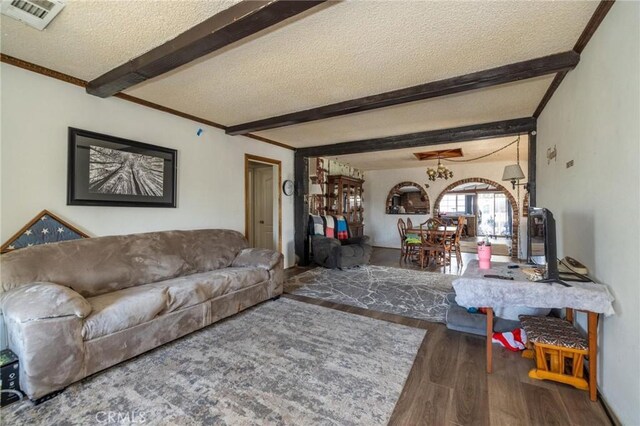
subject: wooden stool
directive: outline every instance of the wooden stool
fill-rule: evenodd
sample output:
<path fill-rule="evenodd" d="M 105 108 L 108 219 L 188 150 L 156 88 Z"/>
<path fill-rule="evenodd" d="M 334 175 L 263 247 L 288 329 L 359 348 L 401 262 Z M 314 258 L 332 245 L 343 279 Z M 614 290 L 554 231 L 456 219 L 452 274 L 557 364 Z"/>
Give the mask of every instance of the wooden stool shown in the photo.
<path fill-rule="evenodd" d="M 526 358 L 535 358 L 536 368 L 529 371 L 529 377 L 540 380 L 551 380 L 568 384 L 582 390 L 589 390 L 589 383 L 584 377 L 584 359 L 588 352 L 588 345 L 586 339 L 580 335 L 570 322 L 559 318 L 551 317 L 541 317 L 521 315 L 520 319 L 522 327 L 526 333 L 529 345 L 533 344 L 534 350 L 528 349 L 524 351 L 522 356 Z"/>

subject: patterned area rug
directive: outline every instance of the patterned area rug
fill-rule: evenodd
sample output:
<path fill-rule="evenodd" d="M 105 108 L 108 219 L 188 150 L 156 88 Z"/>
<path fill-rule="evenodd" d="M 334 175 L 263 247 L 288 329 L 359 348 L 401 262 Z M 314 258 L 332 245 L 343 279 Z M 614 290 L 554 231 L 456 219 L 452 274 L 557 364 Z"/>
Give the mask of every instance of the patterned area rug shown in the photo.
<path fill-rule="evenodd" d="M 449 305 L 446 295 L 453 293 L 452 282 L 457 276 L 421 271 L 371 265 L 344 270 L 332 270 L 319 267 L 293 277 L 285 283 L 285 292 L 333 302 L 435 322 L 444 322 Z"/>
<path fill-rule="evenodd" d="M 7 406 L 0 411 L 3 424 L 121 424 L 202 425 L 301 424 L 382 425 L 388 422 L 425 334 L 424 330 L 399 325 L 282 298 L 277 301 L 270 301 L 102 372 L 71 386 L 60 395 L 38 406 L 25 401 Z"/>

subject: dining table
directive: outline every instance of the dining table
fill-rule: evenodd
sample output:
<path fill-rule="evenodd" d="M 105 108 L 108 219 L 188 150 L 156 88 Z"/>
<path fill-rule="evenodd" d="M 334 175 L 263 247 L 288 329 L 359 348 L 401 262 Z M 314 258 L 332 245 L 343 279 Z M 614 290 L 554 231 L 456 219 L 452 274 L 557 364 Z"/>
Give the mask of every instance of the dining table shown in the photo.
<path fill-rule="evenodd" d="M 425 233 L 427 234 L 437 232 L 442 233 L 445 229 L 446 228 L 447 233 L 450 234 L 455 232 L 457 228 L 456 226 L 439 226 L 439 227 L 431 229 L 425 228 L 427 227 L 422 228 L 418 227 L 407 228 L 406 231 L 407 234 L 416 234 Z"/>
<path fill-rule="evenodd" d="M 407 236 L 412 235 L 416 235 L 425 234 L 426 239 L 431 239 L 430 237 L 432 236 L 436 238 L 440 237 L 446 228 L 447 237 L 447 241 L 452 240 L 453 236 L 457 229 L 457 226 L 439 226 L 436 228 L 429 229 L 425 227 L 422 228 L 418 227 L 407 228 L 406 231 Z M 419 259 L 415 259 L 416 263 Z"/>

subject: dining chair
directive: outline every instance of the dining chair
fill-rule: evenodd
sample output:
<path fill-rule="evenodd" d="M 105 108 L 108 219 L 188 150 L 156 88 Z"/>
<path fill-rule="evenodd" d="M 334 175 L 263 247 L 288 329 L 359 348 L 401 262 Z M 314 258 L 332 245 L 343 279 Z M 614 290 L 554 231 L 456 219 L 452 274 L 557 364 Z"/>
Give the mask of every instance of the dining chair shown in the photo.
<path fill-rule="evenodd" d="M 408 229 L 412 229 L 413 227 L 412 221 L 410 217 L 408 217 L 406 223 Z"/>
<path fill-rule="evenodd" d="M 421 229 L 430 230 L 436 229 L 438 227 L 443 225 L 443 222 L 437 218 L 431 218 L 420 224 Z"/>
<path fill-rule="evenodd" d="M 425 266 L 425 261 L 427 261 L 427 266 L 432 256 L 436 264 L 441 257 L 442 257 L 444 266 L 446 266 L 446 246 L 447 230 L 442 221 L 432 218 L 420 224 L 420 236 L 421 240 L 420 253 L 420 265 L 423 270 Z"/>
<path fill-rule="evenodd" d="M 397 228 L 399 233 L 400 241 L 400 261 L 401 263 L 405 256 L 406 232 L 406 225 L 402 218 L 399 218 L 397 222 Z"/>
<path fill-rule="evenodd" d="M 445 223 L 443 226 L 438 228 L 436 235 L 436 241 L 442 245 L 443 249 L 441 257 L 443 267 L 451 266 L 451 252 L 455 250 L 454 247 L 454 241 L 455 233 L 448 230 L 449 227 Z"/>
<path fill-rule="evenodd" d="M 462 267 L 463 263 L 461 253 L 461 248 L 460 244 L 462 236 L 465 226 L 465 219 L 459 216 L 457 227 L 454 235 L 453 242 L 453 247 L 455 251 L 458 268 Z"/>
<path fill-rule="evenodd" d="M 417 254 L 419 248 L 421 244 L 417 242 L 408 241 L 409 236 L 407 233 L 407 227 L 404 221 L 400 218 L 397 223 L 398 231 L 399 231 L 401 252 L 400 257 L 400 263 L 404 259 L 406 263 L 407 258 L 412 257 Z"/>

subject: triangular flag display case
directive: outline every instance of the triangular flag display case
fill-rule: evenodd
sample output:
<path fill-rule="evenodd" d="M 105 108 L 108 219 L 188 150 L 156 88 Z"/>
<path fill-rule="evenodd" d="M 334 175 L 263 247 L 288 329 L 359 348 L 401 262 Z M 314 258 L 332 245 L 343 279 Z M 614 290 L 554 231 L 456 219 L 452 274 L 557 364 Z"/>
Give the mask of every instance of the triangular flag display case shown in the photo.
<path fill-rule="evenodd" d="M 37 245 L 90 237 L 88 235 L 46 210 L 43 210 L 27 224 L 2 245 L 0 249 L 0 253 L 5 253 L 22 248 Z"/>

